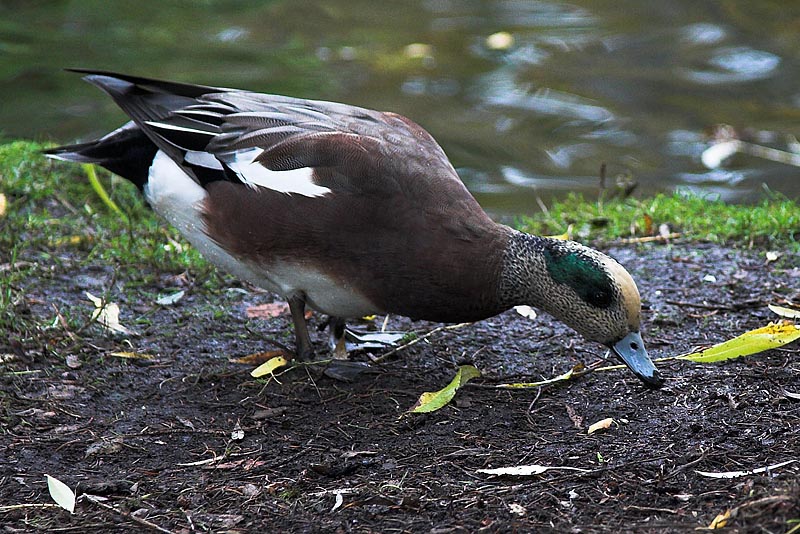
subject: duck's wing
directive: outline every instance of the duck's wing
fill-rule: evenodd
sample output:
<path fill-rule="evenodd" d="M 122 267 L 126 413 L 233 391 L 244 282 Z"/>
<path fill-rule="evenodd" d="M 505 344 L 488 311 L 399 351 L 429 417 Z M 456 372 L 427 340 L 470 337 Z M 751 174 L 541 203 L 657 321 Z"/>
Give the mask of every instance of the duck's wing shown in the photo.
<path fill-rule="evenodd" d="M 421 127 L 403 116 L 336 103 L 157 80 L 102 71 L 78 70 L 87 75 L 85 79 L 107 92 L 151 141 L 201 185 L 218 180 L 237 182 L 255 187 L 276 187 L 283 192 L 294 192 L 291 182 L 296 179 L 311 187 L 308 191 L 346 191 L 356 193 L 402 193 L 408 195 L 429 195 L 439 190 L 442 198 L 474 202 L 438 143 Z M 300 171 L 286 174 L 274 171 Z"/>

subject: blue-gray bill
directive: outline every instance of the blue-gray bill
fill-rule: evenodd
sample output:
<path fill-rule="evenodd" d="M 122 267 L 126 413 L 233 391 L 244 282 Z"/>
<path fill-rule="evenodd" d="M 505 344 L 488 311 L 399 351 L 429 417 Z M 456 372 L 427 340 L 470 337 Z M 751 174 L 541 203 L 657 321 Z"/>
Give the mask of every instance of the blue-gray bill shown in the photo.
<path fill-rule="evenodd" d="M 629 334 L 616 343 L 611 346 L 612 350 L 647 387 L 654 389 L 662 387 L 664 383 L 664 379 L 660 375 L 647 353 L 641 336 L 639 332 L 630 332 Z"/>

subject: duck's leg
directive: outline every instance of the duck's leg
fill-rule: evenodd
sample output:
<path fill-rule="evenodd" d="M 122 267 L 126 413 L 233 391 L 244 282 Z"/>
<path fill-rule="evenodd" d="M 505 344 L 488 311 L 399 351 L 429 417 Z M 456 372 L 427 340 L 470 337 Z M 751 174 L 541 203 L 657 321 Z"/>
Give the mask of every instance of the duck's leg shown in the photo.
<path fill-rule="evenodd" d="M 314 352 L 309 333 L 306 319 L 305 318 L 305 302 L 303 298 L 295 296 L 289 299 L 288 302 L 294 326 L 296 341 L 296 354 L 299 359 L 304 360 L 308 360 L 313 359 Z"/>
<path fill-rule="evenodd" d="M 332 353 L 334 359 L 347 359 L 346 342 L 346 327 L 345 320 L 342 318 L 330 316 L 329 321 L 330 335 L 329 342 Z"/>

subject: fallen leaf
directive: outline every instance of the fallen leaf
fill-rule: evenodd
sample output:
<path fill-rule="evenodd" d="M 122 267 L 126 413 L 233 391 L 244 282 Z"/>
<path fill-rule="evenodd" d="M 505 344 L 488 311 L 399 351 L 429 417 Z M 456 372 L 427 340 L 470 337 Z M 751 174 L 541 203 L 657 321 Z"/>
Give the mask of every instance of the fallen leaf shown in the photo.
<path fill-rule="evenodd" d="M 516 515 L 521 517 L 526 515 L 526 509 L 521 505 L 517 503 L 511 503 L 507 506 L 509 506 L 509 510 Z"/>
<path fill-rule="evenodd" d="M 290 309 L 288 303 L 284 302 L 275 302 L 273 303 L 269 303 L 248 307 L 246 310 L 246 314 L 247 318 L 272 318 L 289 313 Z"/>
<path fill-rule="evenodd" d="M 76 499 L 75 493 L 64 483 L 57 479 L 47 474 L 45 474 L 50 495 L 53 500 L 61 507 L 73 514 L 74 514 Z"/>
<path fill-rule="evenodd" d="M 794 400 L 800 400 L 800 393 L 793 393 L 783 389 L 783 393 L 785 397 Z"/>
<path fill-rule="evenodd" d="M 598 431 L 603 430 L 609 429 L 615 422 L 613 418 L 606 418 L 599 421 L 589 426 L 587 433 L 591 434 Z"/>
<path fill-rule="evenodd" d="M 768 307 L 772 312 L 782 317 L 790 319 L 800 319 L 800 310 L 770 304 Z"/>
<path fill-rule="evenodd" d="M 772 471 L 784 466 L 800 461 L 797 459 L 791 459 L 786 461 L 768 466 L 745 471 L 713 472 L 708 472 L 696 470 L 695 472 L 700 475 L 711 478 L 726 479 L 740 478 L 741 477 Z"/>
<path fill-rule="evenodd" d="M 571 379 L 575 373 L 579 373 L 584 371 L 585 367 L 584 363 L 578 363 L 570 370 L 556 377 L 538 382 L 526 383 L 513 383 L 499 384 L 494 387 L 504 389 L 524 389 L 535 388 L 562 381 L 566 381 Z"/>
<path fill-rule="evenodd" d="M 654 234 L 653 229 L 653 217 L 646 213 L 643 215 L 644 219 L 644 227 L 643 234 L 648 236 Z"/>
<path fill-rule="evenodd" d="M 461 365 L 453 379 L 445 388 L 435 392 L 424 392 L 415 404 L 409 411 L 409 413 L 428 413 L 438 410 L 448 404 L 453 398 L 457 390 L 471 379 L 480 376 L 480 371 L 472 365 Z"/>
<path fill-rule="evenodd" d="M 587 473 L 592 470 L 563 466 L 547 466 L 533 464 L 517 466 L 488 469 L 479 469 L 475 472 L 496 476 L 516 476 L 525 477 L 538 475 L 550 470 L 569 470 Z"/>
<path fill-rule="evenodd" d="M 104 302 L 103 299 L 97 297 L 86 291 L 86 297 L 95 304 L 95 309 L 92 314 L 92 319 L 100 324 L 106 329 L 112 332 L 127 335 L 136 335 L 136 333 L 120 324 L 119 319 L 120 308 L 116 303 L 110 302 Z"/>
<path fill-rule="evenodd" d="M 513 308 L 518 314 L 528 319 L 536 319 L 537 315 L 536 311 L 531 306 L 525 305 L 518 305 Z"/>
<path fill-rule="evenodd" d="M 103 455 L 111 455 L 116 454 L 123 450 L 123 442 L 122 438 L 116 438 L 109 440 L 101 440 L 93 443 L 88 446 L 84 453 L 85 457 L 93 456 L 98 454 Z"/>
<path fill-rule="evenodd" d="M 285 366 L 288 364 L 288 360 L 282 356 L 278 356 L 273 358 L 251 371 L 251 377 L 257 378 L 269 374 L 273 374 L 275 370 Z"/>
<path fill-rule="evenodd" d="M 329 512 L 333 512 L 342 506 L 344 501 L 342 492 L 337 492 L 335 495 L 335 502 L 333 506 Z"/>
<path fill-rule="evenodd" d="M 730 508 L 724 512 L 717 515 L 712 521 L 709 525 L 708 529 L 720 529 L 726 527 L 727 523 L 730 518 L 731 513 Z"/>
<path fill-rule="evenodd" d="M 82 364 L 78 355 L 74 354 L 70 354 L 65 357 L 65 362 L 68 367 L 72 369 L 76 369 L 80 368 Z"/>
<path fill-rule="evenodd" d="M 800 328 L 787 321 L 777 323 L 770 323 L 764 327 L 746 332 L 732 339 L 693 353 L 677 356 L 678 359 L 704 363 L 724 361 L 761 352 L 779 347 L 800 338 Z"/>
<path fill-rule="evenodd" d="M 5 195 L 6 194 L 0 193 L 0 217 L 2 217 L 6 214 L 7 208 L 7 199 Z"/>
<path fill-rule="evenodd" d="M 250 365 L 259 365 L 273 358 L 280 356 L 286 356 L 286 352 L 281 349 L 273 350 L 250 354 L 242 357 L 229 359 L 231 363 Z"/>
<path fill-rule="evenodd" d="M 179 301 L 185 295 L 185 291 L 181 290 L 171 294 L 159 297 L 156 301 L 156 303 L 163 306 L 167 306 L 172 305 Z"/>

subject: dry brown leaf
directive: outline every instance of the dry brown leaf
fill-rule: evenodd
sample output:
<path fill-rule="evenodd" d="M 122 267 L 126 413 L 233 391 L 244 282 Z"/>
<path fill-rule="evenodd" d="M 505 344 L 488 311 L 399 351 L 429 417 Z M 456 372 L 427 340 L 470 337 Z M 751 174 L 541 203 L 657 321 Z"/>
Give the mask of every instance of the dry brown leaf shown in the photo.
<path fill-rule="evenodd" d="M 286 357 L 288 356 L 284 350 L 278 349 L 280 350 L 273 350 L 250 354 L 242 357 L 230 359 L 228 360 L 232 363 L 251 365 L 259 365 L 275 357 L 282 356 Z"/>
<path fill-rule="evenodd" d="M 253 306 L 247 308 L 246 313 L 247 318 L 262 318 L 260 319 L 272 318 L 289 313 L 290 309 L 288 303 L 284 302 L 273 302 L 275 303 L 270 303 Z"/>

